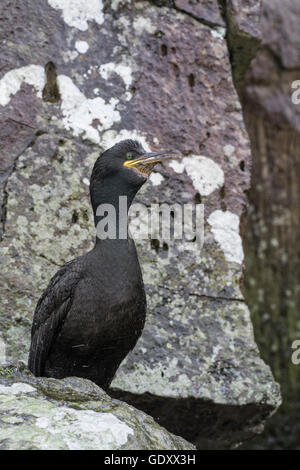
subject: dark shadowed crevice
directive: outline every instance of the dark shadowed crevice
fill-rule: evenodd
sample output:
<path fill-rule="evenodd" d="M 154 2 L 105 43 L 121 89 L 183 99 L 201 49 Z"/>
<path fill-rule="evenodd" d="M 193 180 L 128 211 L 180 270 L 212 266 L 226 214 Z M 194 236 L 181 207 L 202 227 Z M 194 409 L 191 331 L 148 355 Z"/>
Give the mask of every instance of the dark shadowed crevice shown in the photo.
<path fill-rule="evenodd" d="M 149 393 L 140 395 L 113 389 L 111 389 L 107 392 L 114 398 L 119 399 L 151 415 L 157 423 L 164 427 L 169 431 L 184 438 L 188 441 L 193 443 L 200 449 L 229 449 L 234 447 L 239 440 L 244 441 L 253 437 L 253 433 L 259 434 L 262 430 L 261 417 L 268 417 L 272 408 L 268 405 L 259 405 L 256 403 L 250 403 L 243 406 L 238 406 L 215 403 L 209 400 L 199 399 L 192 397 L 182 398 L 178 398 L 155 396 Z"/>
<path fill-rule="evenodd" d="M 226 38 L 232 70 L 233 80 L 236 87 L 238 89 L 244 78 L 251 61 L 255 56 L 261 44 L 261 39 L 259 29 L 253 29 L 253 34 L 241 28 L 238 19 L 238 12 L 233 9 L 232 2 L 225 0 L 218 0 L 222 16 L 226 25 Z"/>
<path fill-rule="evenodd" d="M 51 61 L 49 61 L 45 66 L 46 83 L 43 89 L 42 96 L 44 101 L 52 103 L 56 103 L 57 102 L 61 99 L 57 82 L 57 77 L 56 68 L 55 64 Z"/>
<path fill-rule="evenodd" d="M 235 297 L 231 298 L 231 297 L 212 296 L 195 293 L 190 292 L 189 295 L 194 296 L 196 296 L 203 299 L 212 300 L 219 300 L 232 301 L 241 302 L 245 302 L 244 298 L 239 298 Z"/>
<path fill-rule="evenodd" d="M 216 28 L 221 26 L 219 23 L 213 22 L 206 19 L 202 18 L 197 15 L 192 13 L 192 12 L 185 10 L 176 6 L 174 6 L 174 9 L 179 12 L 191 17 L 192 18 L 202 24 L 211 28 Z"/>

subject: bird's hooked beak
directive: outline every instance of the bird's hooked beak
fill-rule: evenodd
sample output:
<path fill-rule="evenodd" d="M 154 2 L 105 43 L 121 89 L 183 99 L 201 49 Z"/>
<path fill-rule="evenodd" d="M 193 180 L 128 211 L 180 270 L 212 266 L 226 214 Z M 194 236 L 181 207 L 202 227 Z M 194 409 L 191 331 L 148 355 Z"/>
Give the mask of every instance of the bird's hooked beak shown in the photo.
<path fill-rule="evenodd" d="M 180 152 L 176 150 L 171 150 L 169 151 L 165 151 L 145 153 L 139 157 L 133 160 L 129 160 L 124 162 L 124 166 L 131 168 L 133 168 L 143 175 L 148 177 L 157 163 L 167 160 L 176 159 L 183 157 Z"/>

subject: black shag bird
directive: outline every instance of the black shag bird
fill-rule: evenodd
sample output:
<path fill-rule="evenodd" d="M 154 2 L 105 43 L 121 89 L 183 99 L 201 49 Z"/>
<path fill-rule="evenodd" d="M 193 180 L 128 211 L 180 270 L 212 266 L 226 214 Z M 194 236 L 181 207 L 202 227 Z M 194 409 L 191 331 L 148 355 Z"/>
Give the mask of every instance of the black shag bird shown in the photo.
<path fill-rule="evenodd" d="M 108 388 L 121 362 L 135 345 L 143 330 L 146 313 L 146 299 L 140 267 L 134 241 L 128 235 L 120 237 L 117 225 L 117 238 L 96 239 L 95 247 L 89 252 L 67 263 L 55 274 L 38 302 L 34 315 L 31 333 L 31 344 L 29 358 L 29 368 L 35 376 L 62 378 L 69 376 L 77 376 L 90 379 L 104 389 Z M 116 212 L 116 220 L 119 220 L 119 196 L 126 196 L 128 210 L 137 192 L 146 181 L 155 165 L 162 160 L 179 157 L 177 152 L 164 152 L 146 153 L 138 141 L 126 140 L 120 142 L 102 154 L 95 162 L 90 181 L 90 193 L 96 227 L 103 218 L 96 209 L 103 204 L 111 204 Z"/>

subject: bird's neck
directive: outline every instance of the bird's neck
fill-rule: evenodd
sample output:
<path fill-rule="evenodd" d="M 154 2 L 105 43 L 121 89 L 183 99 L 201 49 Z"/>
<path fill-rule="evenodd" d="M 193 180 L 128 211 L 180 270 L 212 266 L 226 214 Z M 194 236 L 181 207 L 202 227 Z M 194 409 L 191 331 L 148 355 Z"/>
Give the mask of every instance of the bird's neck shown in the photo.
<path fill-rule="evenodd" d="M 91 199 L 94 215 L 94 221 L 97 232 L 97 238 L 96 243 L 103 241 L 102 234 L 106 233 L 108 239 L 114 239 L 123 240 L 128 238 L 128 221 L 127 223 L 128 211 L 136 193 L 136 189 L 131 187 L 124 182 L 111 178 L 102 181 L 95 187 L 91 188 Z"/>

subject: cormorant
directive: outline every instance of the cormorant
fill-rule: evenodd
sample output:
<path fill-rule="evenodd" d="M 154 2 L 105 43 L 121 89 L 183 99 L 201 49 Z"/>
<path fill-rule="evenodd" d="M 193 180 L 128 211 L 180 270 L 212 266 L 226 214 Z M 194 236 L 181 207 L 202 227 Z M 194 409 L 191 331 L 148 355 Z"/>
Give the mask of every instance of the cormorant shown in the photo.
<path fill-rule="evenodd" d="M 135 345 L 143 330 L 146 314 L 146 299 L 142 276 L 134 241 L 128 236 L 120 237 L 117 225 L 116 238 L 97 239 L 94 248 L 86 254 L 66 263 L 53 277 L 38 302 L 34 314 L 31 335 L 31 343 L 28 366 L 35 376 L 62 378 L 69 376 L 76 376 L 90 379 L 104 389 L 108 388 L 121 362 Z M 139 188 L 144 184 L 156 164 L 165 159 L 178 158 L 178 151 L 146 153 L 141 144 L 134 140 L 124 140 L 102 153 L 95 163 L 90 180 L 90 193 L 96 227 L 103 217 L 97 210 L 103 204 L 111 204 L 116 212 L 116 221 L 119 215 L 119 196 L 127 196 L 127 212 Z"/>

